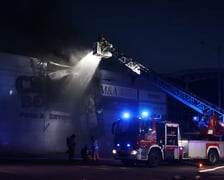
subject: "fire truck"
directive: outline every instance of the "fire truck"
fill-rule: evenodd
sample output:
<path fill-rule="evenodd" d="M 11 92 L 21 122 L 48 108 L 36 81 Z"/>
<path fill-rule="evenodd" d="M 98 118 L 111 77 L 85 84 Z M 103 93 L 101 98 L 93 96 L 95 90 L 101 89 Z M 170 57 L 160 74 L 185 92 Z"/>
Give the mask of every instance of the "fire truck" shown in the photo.
<path fill-rule="evenodd" d="M 145 116 L 132 117 L 128 118 L 127 115 L 121 118 L 113 123 L 112 130 L 113 135 L 114 134 L 114 145 L 113 153 L 115 159 L 123 160 L 122 161 L 125 165 L 129 165 L 135 162 L 140 161 L 144 162 L 150 166 L 154 167 L 158 165 L 162 159 L 166 160 L 171 159 L 179 159 L 182 152 L 182 148 L 178 144 L 180 137 L 179 124 L 170 122 L 161 121 L 156 118 L 148 118 Z"/>
<path fill-rule="evenodd" d="M 181 137 L 178 123 L 163 121 L 158 118 L 147 118 L 144 116 L 138 116 L 129 118 L 127 114 L 113 123 L 112 128 L 112 132 L 114 135 L 113 152 L 114 158 L 120 160 L 125 164 L 129 164 L 138 161 L 143 162 L 153 167 L 158 166 L 162 160 L 166 160 L 170 159 L 177 160 L 202 160 L 208 162 L 208 164 L 212 165 L 216 164 L 219 160 L 224 159 L 224 110 L 200 98 L 193 94 L 173 85 L 151 69 L 128 57 L 116 50 L 113 46 L 104 36 L 100 36 L 98 40 L 95 44 L 93 54 L 102 58 L 109 58 L 114 57 L 131 70 L 171 96 L 187 106 L 193 109 L 200 114 L 200 117 L 194 118 L 194 120 L 197 124 L 199 128 L 199 133 L 186 139 L 181 139 Z"/>

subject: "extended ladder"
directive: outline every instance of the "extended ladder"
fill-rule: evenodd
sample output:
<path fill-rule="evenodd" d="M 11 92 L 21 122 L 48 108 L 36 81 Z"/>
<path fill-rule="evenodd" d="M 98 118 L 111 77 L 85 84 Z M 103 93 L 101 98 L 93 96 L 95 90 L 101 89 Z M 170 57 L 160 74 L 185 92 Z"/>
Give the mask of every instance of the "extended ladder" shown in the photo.
<path fill-rule="evenodd" d="M 184 104 L 193 109 L 201 114 L 205 111 L 209 112 L 215 115 L 217 115 L 224 123 L 224 110 L 217 106 L 207 101 L 202 99 L 197 96 L 182 89 L 173 85 L 162 78 L 159 74 L 145 66 L 141 64 L 136 61 L 133 61 L 132 58 L 127 58 L 123 53 L 119 53 L 115 48 L 113 48 L 112 44 L 107 41 L 104 37 L 101 37 L 97 43 L 97 47 L 98 51 L 96 51 L 96 55 L 103 57 L 105 59 L 105 54 L 109 54 L 111 55 L 106 57 L 107 58 L 112 57 L 112 56 L 116 58 L 122 63 L 129 68 L 134 72 L 139 75 L 143 77 L 144 77 L 151 82 L 157 87 L 161 89 L 165 92 Z"/>

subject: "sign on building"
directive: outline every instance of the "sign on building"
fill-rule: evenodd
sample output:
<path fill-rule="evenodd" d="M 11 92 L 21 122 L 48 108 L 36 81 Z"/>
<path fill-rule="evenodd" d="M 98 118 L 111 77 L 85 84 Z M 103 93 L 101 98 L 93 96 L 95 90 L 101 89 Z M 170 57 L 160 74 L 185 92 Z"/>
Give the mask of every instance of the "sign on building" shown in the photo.
<path fill-rule="evenodd" d="M 137 100 L 137 89 L 130 88 L 118 86 L 106 84 L 101 84 L 101 95 L 104 96 L 110 97 L 123 98 L 135 100 Z"/>

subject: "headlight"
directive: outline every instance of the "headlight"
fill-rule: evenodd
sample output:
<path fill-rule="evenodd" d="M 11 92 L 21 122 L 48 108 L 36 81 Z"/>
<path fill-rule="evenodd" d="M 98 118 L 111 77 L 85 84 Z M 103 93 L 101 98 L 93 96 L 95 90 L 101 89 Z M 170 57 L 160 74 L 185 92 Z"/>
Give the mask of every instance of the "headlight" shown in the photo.
<path fill-rule="evenodd" d="M 131 155 L 136 155 L 138 152 L 136 150 L 132 150 L 131 153 Z"/>
<path fill-rule="evenodd" d="M 115 149 L 113 149 L 112 152 L 113 154 L 117 154 L 117 150 Z"/>

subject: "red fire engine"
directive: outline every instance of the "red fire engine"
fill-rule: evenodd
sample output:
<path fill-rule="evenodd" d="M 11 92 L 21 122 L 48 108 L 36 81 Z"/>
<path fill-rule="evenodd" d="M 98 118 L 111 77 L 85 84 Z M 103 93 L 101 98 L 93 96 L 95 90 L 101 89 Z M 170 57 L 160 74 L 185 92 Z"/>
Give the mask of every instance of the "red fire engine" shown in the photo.
<path fill-rule="evenodd" d="M 111 43 L 109 43 L 105 37 L 100 37 L 96 44 L 96 49 L 94 50 L 94 54 L 103 58 L 115 57 L 123 64 L 134 72 L 165 92 L 189 107 L 193 109 L 201 115 L 201 117 L 193 119 L 197 123 L 200 130 L 199 134 L 193 136 L 186 139 L 181 139 L 179 128 L 179 124 L 175 123 L 167 122 L 156 119 L 148 119 L 144 117 L 135 117 L 128 120 L 124 117 L 113 123 L 112 131 L 114 135 L 114 147 L 113 152 L 115 159 L 122 160 L 125 164 L 129 164 L 138 161 L 144 162 L 151 166 L 158 166 L 161 160 L 172 159 L 205 160 L 212 165 L 216 164 L 220 159 L 224 159 L 224 110 L 180 88 L 173 85 L 162 78 L 159 74 L 143 65 L 125 56 L 116 50 Z"/>
<path fill-rule="evenodd" d="M 150 166 L 157 166 L 161 160 L 175 159 L 179 159 L 182 152 L 182 148 L 178 144 L 180 137 L 179 124 L 175 123 L 159 121 L 155 119 L 149 119 L 145 117 L 136 117 L 130 118 L 124 117 L 113 123 L 112 131 L 114 135 L 114 147 L 113 152 L 115 160 L 116 159 L 122 160 L 123 163 L 127 165 L 139 161 L 146 162 Z"/>

